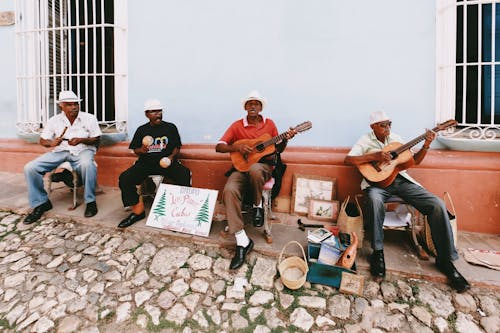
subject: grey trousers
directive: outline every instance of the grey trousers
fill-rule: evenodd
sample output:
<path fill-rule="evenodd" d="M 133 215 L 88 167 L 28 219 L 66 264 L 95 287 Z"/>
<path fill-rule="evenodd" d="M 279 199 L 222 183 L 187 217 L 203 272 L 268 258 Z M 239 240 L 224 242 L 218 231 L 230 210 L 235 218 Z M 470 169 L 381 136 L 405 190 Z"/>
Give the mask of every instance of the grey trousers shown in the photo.
<path fill-rule="evenodd" d="M 272 173 L 272 169 L 269 165 L 261 163 L 255 163 L 250 168 L 248 172 L 243 172 L 235 171 L 231 173 L 225 185 L 223 193 L 223 202 L 225 206 L 228 223 L 229 232 L 233 234 L 238 231 L 244 229 L 244 224 L 243 217 L 241 212 L 243 196 L 250 190 L 253 196 L 253 203 L 257 205 L 262 201 L 262 193 L 264 184 L 270 179 Z"/>
<path fill-rule="evenodd" d="M 392 184 L 384 189 L 372 186 L 365 189 L 366 197 L 367 228 L 372 232 L 371 246 L 373 250 L 382 250 L 384 241 L 383 224 L 385 217 L 385 209 L 384 204 L 391 195 L 397 195 L 413 206 L 420 212 L 426 216 L 431 230 L 431 235 L 436 248 L 437 256 L 437 261 L 446 261 L 458 259 L 458 255 L 453 242 L 453 236 L 446 207 L 442 200 L 422 187 L 409 181 L 402 176 L 398 175 Z"/>

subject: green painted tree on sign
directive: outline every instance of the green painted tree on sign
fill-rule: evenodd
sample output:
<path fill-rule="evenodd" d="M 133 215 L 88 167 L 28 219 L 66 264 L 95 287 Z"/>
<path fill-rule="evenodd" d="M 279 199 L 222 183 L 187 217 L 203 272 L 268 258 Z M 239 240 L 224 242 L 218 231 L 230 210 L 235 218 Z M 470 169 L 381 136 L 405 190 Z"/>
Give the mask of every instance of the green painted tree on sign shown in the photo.
<path fill-rule="evenodd" d="M 209 202 L 209 196 L 207 196 L 206 200 L 205 200 L 200 209 L 195 219 L 196 220 L 198 221 L 198 226 L 202 226 L 201 225 L 202 222 L 207 223 L 209 222 L 209 216 L 208 212 L 209 208 L 208 206 Z"/>
<path fill-rule="evenodd" d="M 153 210 L 153 212 L 155 216 L 155 221 L 158 221 L 158 218 L 161 216 L 165 216 L 166 214 L 166 191 L 163 191 L 163 192 L 156 205 Z"/>

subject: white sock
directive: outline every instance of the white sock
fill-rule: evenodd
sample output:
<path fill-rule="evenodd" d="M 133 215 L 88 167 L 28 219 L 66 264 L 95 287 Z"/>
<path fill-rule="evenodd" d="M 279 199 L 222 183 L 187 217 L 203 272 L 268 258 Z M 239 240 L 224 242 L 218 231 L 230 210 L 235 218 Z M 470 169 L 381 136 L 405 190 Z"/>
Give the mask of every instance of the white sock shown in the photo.
<path fill-rule="evenodd" d="M 260 203 L 258 204 L 260 205 L 257 205 L 253 204 L 253 207 L 256 208 L 257 207 L 262 208 L 262 199 Z"/>
<path fill-rule="evenodd" d="M 235 233 L 236 241 L 236 242 L 238 246 L 247 247 L 250 241 L 244 229 L 241 230 Z"/>

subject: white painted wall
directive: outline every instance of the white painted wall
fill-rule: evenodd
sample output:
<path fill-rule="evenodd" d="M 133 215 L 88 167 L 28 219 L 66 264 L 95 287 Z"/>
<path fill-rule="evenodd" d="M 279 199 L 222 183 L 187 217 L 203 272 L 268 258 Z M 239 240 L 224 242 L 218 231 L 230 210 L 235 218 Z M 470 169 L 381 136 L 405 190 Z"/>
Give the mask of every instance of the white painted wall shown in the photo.
<path fill-rule="evenodd" d="M 435 3 L 431 0 L 342 1 L 338 0 L 255 0 L 251 1 L 221 0 L 155 0 L 141 1 L 129 0 L 129 135 L 146 120 L 142 111 L 144 99 L 157 97 L 168 107 L 164 118 L 177 124 L 184 143 L 215 143 L 230 123 L 245 114 L 239 101 L 252 89 L 258 89 L 268 98 L 269 104 L 264 113 L 274 119 L 282 131 L 305 120 L 312 120 L 313 129 L 297 136 L 290 144 L 317 146 L 351 146 L 360 135 L 368 130 L 368 116 L 371 111 L 383 109 L 394 117 L 393 130 L 410 139 L 434 125 L 435 90 Z M 0 112 L 10 114 L 8 128 L 15 126 L 15 64 L 13 27 L 0 27 L 0 43 L 3 51 L 0 55 Z M 15 128 L 8 136 L 15 136 Z M 7 134 L 1 130 L 0 138 Z"/>

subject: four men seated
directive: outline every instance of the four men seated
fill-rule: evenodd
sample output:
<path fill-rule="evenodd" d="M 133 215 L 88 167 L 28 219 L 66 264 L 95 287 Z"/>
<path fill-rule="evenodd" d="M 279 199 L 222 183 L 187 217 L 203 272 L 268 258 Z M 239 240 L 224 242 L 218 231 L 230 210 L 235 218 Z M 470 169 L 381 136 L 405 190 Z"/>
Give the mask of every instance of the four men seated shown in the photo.
<path fill-rule="evenodd" d="M 262 205 L 262 190 L 266 181 L 270 179 L 275 161 L 274 154 L 262 156 L 258 155 L 255 145 L 262 136 L 278 137 L 278 131 L 274 122 L 261 114 L 268 101 L 256 91 L 252 91 L 241 102 L 246 115 L 230 125 L 215 147 L 216 152 L 230 153 L 234 166 L 227 174 L 228 178 L 222 195 L 230 233 L 236 236 L 236 249 L 229 268 L 237 269 L 243 265 L 246 255 L 252 250 L 254 243 L 245 233 L 242 212 L 242 202 L 244 194 L 249 194 L 252 206 L 252 219 L 254 227 L 261 227 L 264 222 L 264 213 Z M 95 195 L 96 179 L 96 169 L 94 157 L 101 133 L 97 120 L 93 115 L 79 111 L 79 99 L 72 91 L 61 91 L 58 102 L 61 112 L 48 121 L 41 135 L 40 144 L 55 149 L 26 164 L 24 169 L 28 190 L 30 204 L 33 210 L 24 220 L 24 224 L 30 224 L 38 220 L 52 205 L 43 186 L 43 175 L 67 160 L 81 176 L 85 191 L 84 195 L 86 204 L 85 217 L 97 215 Z M 368 209 L 367 224 L 372 237 L 371 242 L 373 252 L 370 258 L 371 274 L 379 278 L 385 276 L 385 265 L 383 249 L 383 225 L 385 213 L 384 204 L 390 196 L 397 195 L 427 216 L 437 253 L 436 265 L 448 278 L 452 287 L 461 293 L 471 287 L 451 262 L 459 258 L 455 246 L 446 208 L 442 200 L 426 190 L 402 170 L 389 185 L 381 186 L 363 179 L 362 188 L 368 199 Z M 191 186 L 191 172 L 177 160 L 182 143 L 175 124 L 163 120 L 164 106 L 156 99 L 146 100 L 144 112 L 149 121 L 137 129 L 129 146 L 138 157 L 137 162 L 120 175 L 119 182 L 123 205 L 131 208 L 132 213 L 120 222 L 118 227 L 125 228 L 146 217 L 141 196 L 137 192 L 137 188 L 149 175 L 162 175 L 178 185 Z M 391 119 L 384 111 L 377 111 L 370 115 L 371 132 L 361 137 L 346 156 L 345 163 L 359 167 L 367 163 L 390 161 L 395 157 L 382 149 L 393 142 L 403 142 L 399 136 L 391 132 Z M 427 130 L 423 147 L 410 158 L 419 165 L 437 134 Z M 282 152 L 286 147 L 288 139 L 293 138 L 296 132 L 290 128 L 283 140 L 276 142 L 273 152 Z"/>

